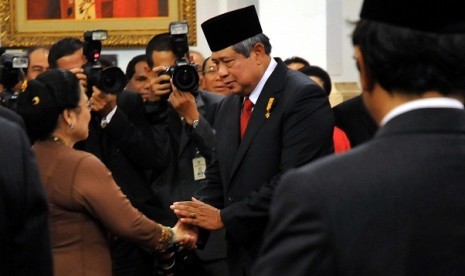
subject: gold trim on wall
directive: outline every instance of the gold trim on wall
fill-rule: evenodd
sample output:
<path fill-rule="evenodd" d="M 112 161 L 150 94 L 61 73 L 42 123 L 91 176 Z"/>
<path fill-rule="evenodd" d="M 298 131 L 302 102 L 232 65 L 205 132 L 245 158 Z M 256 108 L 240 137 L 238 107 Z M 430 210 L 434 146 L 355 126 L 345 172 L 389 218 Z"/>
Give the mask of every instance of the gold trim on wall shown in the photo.
<path fill-rule="evenodd" d="M 0 0 L 1 38 L 1 46 L 18 48 L 23 47 L 28 47 L 37 45 L 50 46 L 58 40 L 65 37 L 82 37 L 83 32 L 87 30 L 103 29 L 108 30 L 108 39 L 103 42 L 104 46 L 115 47 L 142 47 L 146 45 L 150 38 L 157 34 L 168 31 L 169 22 L 185 20 L 189 23 L 189 44 L 196 45 L 196 5 L 195 0 L 168 0 L 169 11 L 166 17 L 133 18 L 115 19 L 69 20 L 52 19 L 40 20 L 27 20 L 26 11 L 26 0 Z"/>

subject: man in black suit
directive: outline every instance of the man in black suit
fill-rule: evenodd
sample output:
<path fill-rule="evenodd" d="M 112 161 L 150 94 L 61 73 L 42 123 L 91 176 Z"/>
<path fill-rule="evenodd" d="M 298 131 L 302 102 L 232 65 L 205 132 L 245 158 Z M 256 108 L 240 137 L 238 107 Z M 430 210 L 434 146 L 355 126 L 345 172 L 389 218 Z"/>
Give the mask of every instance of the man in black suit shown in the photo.
<path fill-rule="evenodd" d="M 214 125 L 216 132 L 216 153 L 217 161 L 208 167 L 206 174 L 207 183 L 196 193 L 199 200 L 175 203 L 172 207 L 183 222 L 189 223 L 213 231 L 225 228 L 227 233 L 228 257 L 231 275 L 250 275 L 250 269 L 254 261 L 268 221 L 268 209 L 278 177 L 289 169 L 302 165 L 333 152 L 332 136 L 334 124 L 332 112 L 326 94 L 321 87 L 301 73 L 288 69 L 280 59 L 274 59 L 270 56 L 271 48 L 268 37 L 264 35 L 254 6 L 248 6 L 213 18 L 203 23 L 202 27 L 212 53 L 212 59 L 217 66 L 219 75 L 233 94 L 226 97 L 221 104 Z M 245 109 L 242 113 L 242 136 L 241 133 L 241 110 L 244 104 Z M 250 112 L 251 116 L 246 127 L 245 120 Z"/>
<path fill-rule="evenodd" d="M 159 72 L 166 70 L 167 66 L 174 66 L 176 59 L 176 55 L 173 50 L 169 33 L 163 33 L 155 36 L 150 40 L 146 48 L 146 55 L 149 66 L 154 70 L 155 75 L 152 79 L 151 91 L 146 106 L 147 115 L 155 129 L 162 129 L 170 135 L 170 146 L 171 164 L 162 172 L 155 172 L 152 183 L 152 189 L 159 204 L 159 215 L 156 220 L 165 225 L 174 225 L 177 221 L 176 215 L 170 210 L 170 206 L 173 202 L 183 200 L 190 200 L 194 193 L 202 184 L 205 180 L 204 172 L 208 162 L 211 162 L 213 149 L 214 133 L 211 126 L 214 122 L 218 107 L 223 96 L 200 90 L 180 92 L 170 84 L 170 75 L 163 74 L 158 76 Z M 226 247 L 224 231 L 217 231 L 211 238 L 204 248 L 195 252 L 179 252 L 176 262 L 175 275 L 198 276 L 220 275 L 227 276 Z"/>
<path fill-rule="evenodd" d="M 28 141 L 24 132 L 19 125 L 0 116 L 0 238 L 0 275 L 53 275 L 53 269 L 48 220 L 48 206 L 38 173 L 37 166 Z"/>
<path fill-rule="evenodd" d="M 166 168 L 169 163 L 168 146 L 168 139 L 162 131 L 154 133 L 146 117 L 142 97 L 137 93 L 127 90 L 117 95 L 108 94 L 94 86 L 90 100 L 93 104 L 92 109 L 92 117 L 89 127 L 89 138 L 79 145 L 78 148 L 91 152 L 101 159 L 110 170 L 116 182 L 134 206 L 151 219 L 156 219 L 157 210 L 155 207 L 157 203 L 150 188 L 149 176 L 153 170 L 160 171 Z M 116 238 L 112 245 L 112 256 L 115 275 L 153 275 L 153 253 L 137 246 L 128 241 Z M 83 44 L 80 40 L 73 38 L 64 38 L 50 47 L 49 58 L 50 68 L 64 68 L 76 74 L 83 84 L 87 84 L 87 78 L 82 67 L 87 61 L 83 53 Z"/>
<path fill-rule="evenodd" d="M 364 102 L 380 128 L 374 138 L 343 155 L 329 157 L 290 172 L 284 176 L 273 201 L 266 238 L 253 274 L 258 276 L 289 275 L 465 275 L 465 146 L 465 113 L 463 106 L 465 95 L 465 21 L 461 2 L 452 0 L 438 1 L 364 0 L 361 16 L 353 35 L 354 55 L 360 74 Z"/>
<path fill-rule="evenodd" d="M 363 102 L 362 95 L 358 95 L 335 106 L 332 109 L 334 113 L 335 121 L 335 125 L 345 132 L 350 142 L 352 148 L 369 140 L 374 136 L 378 128 L 376 123 L 367 110 Z"/>

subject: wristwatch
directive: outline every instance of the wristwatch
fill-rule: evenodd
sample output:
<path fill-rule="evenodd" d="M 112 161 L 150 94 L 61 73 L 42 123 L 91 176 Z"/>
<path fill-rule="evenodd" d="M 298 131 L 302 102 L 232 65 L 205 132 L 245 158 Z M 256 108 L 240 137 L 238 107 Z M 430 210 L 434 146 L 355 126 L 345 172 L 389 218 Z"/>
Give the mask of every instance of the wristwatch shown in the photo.
<path fill-rule="evenodd" d="M 192 124 L 192 128 L 195 129 L 196 129 L 197 125 L 198 127 L 199 122 L 198 118 L 197 120 L 194 120 Z"/>

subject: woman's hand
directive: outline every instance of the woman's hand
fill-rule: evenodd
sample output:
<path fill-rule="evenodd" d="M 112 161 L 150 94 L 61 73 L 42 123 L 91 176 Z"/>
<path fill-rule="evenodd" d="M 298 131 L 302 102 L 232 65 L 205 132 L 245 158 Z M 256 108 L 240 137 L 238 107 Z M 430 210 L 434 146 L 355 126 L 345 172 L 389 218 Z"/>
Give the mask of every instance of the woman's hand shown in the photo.
<path fill-rule="evenodd" d="M 176 225 L 172 228 L 175 235 L 175 242 L 185 248 L 190 249 L 194 249 L 196 246 L 196 244 L 198 236 L 198 232 L 197 227 L 183 223 L 179 221 L 178 221 Z"/>

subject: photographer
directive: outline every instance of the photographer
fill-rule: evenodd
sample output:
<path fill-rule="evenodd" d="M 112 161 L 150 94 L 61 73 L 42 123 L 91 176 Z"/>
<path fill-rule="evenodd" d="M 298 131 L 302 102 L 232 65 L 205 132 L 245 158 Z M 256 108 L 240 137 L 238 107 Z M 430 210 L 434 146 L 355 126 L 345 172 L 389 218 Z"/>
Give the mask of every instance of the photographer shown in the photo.
<path fill-rule="evenodd" d="M 167 142 L 163 133 L 153 133 L 145 117 L 143 101 L 140 95 L 127 89 L 118 94 L 109 94 L 94 86 L 90 100 L 92 104 L 92 117 L 89 127 L 89 137 L 79 147 L 98 156 L 110 170 L 116 182 L 128 197 L 131 203 L 149 218 L 156 219 L 155 202 L 150 189 L 150 184 L 147 176 L 152 170 L 156 171 L 163 170 L 169 163 L 169 157 L 167 153 Z M 136 275 L 151 275 L 153 265 L 153 254 L 123 239 L 115 238 L 112 245 L 113 268 L 115 275 L 126 275 L 130 272 Z M 82 84 L 87 85 L 89 79 L 83 68 L 87 61 L 84 54 L 83 42 L 75 38 L 64 38 L 53 45 L 50 50 L 49 57 L 50 68 L 63 68 L 71 71 L 79 78 Z"/>
<path fill-rule="evenodd" d="M 2 53 L 0 59 L 0 105 L 4 106 L 12 110 L 16 111 L 16 100 L 18 96 L 18 92 L 21 88 L 22 83 L 25 78 L 25 74 L 23 70 L 28 67 L 28 58 L 24 56 L 20 55 L 13 54 L 7 53 Z"/>
<path fill-rule="evenodd" d="M 153 70 L 152 89 L 150 97 L 146 104 L 148 114 L 154 128 L 166 129 L 170 136 L 170 153 L 172 160 L 169 167 L 162 173 L 153 175 L 152 188 L 161 204 L 162 217 L 156 219 L 168 225 L 174 225 L 178 219 L 169 207 L 173 202 L 181 200 L 189 200 L 205 180 L 204 172 L 212 157 L 214 140 L 214 132 L 211 126 L 215 118 L 216 111 L 223 96 L 195 89 L 187 91 L 180 91 L 175 85 L 181 81 L 174 79 L 180 76 L 173 73 L 181 66 L 186 66 L 188 53 L 187 35 L 175 37 L 169 33 L 155 35 L 149 42 L 146 48 L 146 54 L 149 65 Z M 219 231 L 212 234 L 204 249 L 193 252 L 178 252 L 175 269 L 175 275 L 228 275 L 225 257 L 226 251 L 223 231 Z M 196 70 L 190 70 L 186 69 L 185 74 L 197 74 Z M 195 79 L 194 75 L 180 79 L 184 80 Z"/>

